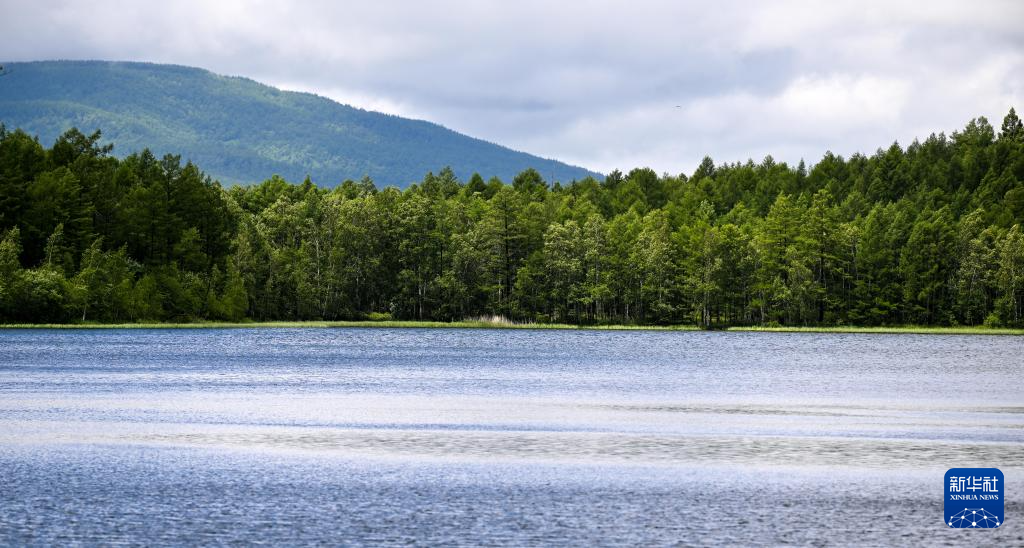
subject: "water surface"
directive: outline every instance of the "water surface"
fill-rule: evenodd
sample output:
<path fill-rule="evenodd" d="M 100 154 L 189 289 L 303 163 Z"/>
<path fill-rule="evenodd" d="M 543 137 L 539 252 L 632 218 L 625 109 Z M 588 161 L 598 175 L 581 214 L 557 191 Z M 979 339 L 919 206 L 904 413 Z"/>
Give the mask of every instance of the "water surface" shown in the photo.
<path fill-rule="evenodd" d="M 725 544 L 831 543 L 896 544 L 1023 543 L 1021 499 L 1015 492 L 1024 464 L 1024 339 L 1013 337 L 863 334 L 357 329 L 59 330 L 0 330 L 0 544 L 191 542 L 499 544 Z M 996 531 L 952 531 L 942 526 L 942 477 L 948 467 L 1002 468 L 1008 482 L 1007 523 Z"/>

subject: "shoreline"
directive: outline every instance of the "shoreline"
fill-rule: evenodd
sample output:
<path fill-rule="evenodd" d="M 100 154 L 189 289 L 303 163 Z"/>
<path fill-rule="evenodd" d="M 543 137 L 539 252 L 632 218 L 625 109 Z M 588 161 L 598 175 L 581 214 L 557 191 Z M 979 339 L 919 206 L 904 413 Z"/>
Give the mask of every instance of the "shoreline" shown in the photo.
<path fill-rule="evenodd" d="M 687 325 L 663 326 L 546 324 L 524 323 L 504 323 L 472 320 L 451 322 L 435 321 L 415 321 L 388 320 L 378 321 L 367 320 L 363 321 L 289 321 L 243 322 L 139 323 L 116 323 L 112 324 L 94 323 L 48 324 L 0 324 L 0 330 L 5 329 L 226 329 L 249 328 L 388 328 L 411 329 L 524 329 L 547 330 L 588 330 L 611 331 L 636 330 L 671 331 L 699 331 L 700 327 Z"/>
<path fill-rule="evenodd" d="M 702 331 L 700 327 L 692 325 L 588 325 L 554 324 L 504 323 L 476 321 L 442 322 L 438 321 L 282 321 L 260 322 L 202 322 L 180 323 L 130 323 L 108 324 L 95 323 L 51 324 L 0 324 L 0 330 L 30 329 L 229 329 L 252 328 L 383 328 L 456 329 L 520 329 L 600 331 Z M 782 327 L 734 326 L 710 331 L 745 332 L 843 334 L 911 334 L 1024 336 L 1024 329 L 1009 328 L 961 327 L 894 326 L 880 327 L 837 326 L 831 327 L 806 327 L 794 326 Z"/>
<path fill-rule="evenodd" d="M 808 333 L 837 334 L 893 334 L 978 335 L 1024 336 L 1024 329 L 1018 328 L 992 328 L 980 326 L 962 326 L 954 327 L 932 326 L 882 326 L 878 327 L 860 326 L 806 327 L 793 326 L 781 327 L 742 326 L 744 327 L 729 327 L 725 331 L 740 332 Z"/>

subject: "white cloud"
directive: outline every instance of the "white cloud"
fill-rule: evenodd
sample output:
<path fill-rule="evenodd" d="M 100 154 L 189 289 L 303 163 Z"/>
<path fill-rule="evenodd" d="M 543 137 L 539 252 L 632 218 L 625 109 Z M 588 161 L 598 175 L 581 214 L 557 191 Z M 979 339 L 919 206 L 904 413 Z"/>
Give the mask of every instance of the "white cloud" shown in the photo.
<path fill-rule="evenodd" d="M 720 161 L 740 161 L 769 154 L 783 161 L 816 160 L 827 148 L 847 155 L 938 131 L 952 131 L 979 114 L 990 117 L 996 125 L 1011 104 L 1024 109 L 1024 35 L 1019 31 L 1024 3 L 1013 0 L 972 1 L 809 2 L 740 2 L 604 1 L 554 4 L 542 1 L 331 2 L 218 1 L 144 2 L 42 0 L 0 7 L 0 54 L 11 60 L 66 58 L 140 60 L 201 66 L 220 73 L 245 76 L 285 88 L 312 92 L 361 107 L 435 121 L 453 129 L 522 150 L 602 170 L 647 165 L 660 172 L 690 172 L 705 153 Z"/>
<path fill-rule="evenodd" d="M 897 121 L 910 96 L 910 85 L 906 80 L 867 75 L 859 76 L 839 74 L 822 77 L 816 76 L 798 76 L 780 95 L 769 102 L 769 108 L 791 121 L 805 119 L 816 125 L 828 127 L 833 131 L 859 128 L 867 125 L 890 124 Z"/>
<path fill-rule="evenodd" d="M 327 98 L 339 103 L 373 111 L 410 118 L 424 118 L 423 114 L 419 113 L 409 104 L 392 100 L 386 97 L 370 94 L 362 90 L 337 87 L 313 86 L 302 82 L 282 81 L 267 81 L 266 83 L 283 90 L 310 93 Z"/>

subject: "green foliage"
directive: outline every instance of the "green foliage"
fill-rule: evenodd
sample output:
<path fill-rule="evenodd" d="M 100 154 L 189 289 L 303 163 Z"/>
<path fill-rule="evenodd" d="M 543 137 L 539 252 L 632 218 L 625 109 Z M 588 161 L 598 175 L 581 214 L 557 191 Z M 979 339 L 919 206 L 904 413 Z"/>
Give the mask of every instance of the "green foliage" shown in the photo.
<path fill-rule="evenodd" d="M 0 211 L 0 308 L 1 322 L 346 321 L 371 319 L 441 321 L 501 317 L 503 322 L 554 322 L 577 325 L 672 325 L 837 328 L 903 325 L 1024 327 L 1024 146 L 1019 121 L 1011 111 L 998 135 L 985 119 L 972 120 L 963 131 L 847 159 L 828 153 L 817 165 L 792 168 L 769 157 L 760 162 L 717 165 L 707 157 L 691 176 L 659 176 L 647 168 L 550 186 L 536 170 L 522 171 L 508 184 L 474 175 L 464 185 L 449 167 L 402 191 L 390 186 L 380 191 L 368 176 L 327 190 L 307 180 L 295 185 L 276 175 L 255 186 L 223 189 L 192 164 L 170 155 L 159 158 L 146 150 L 122 159 L 112 158 L 95 133 L 65 132 L 49 150 L 19 131 L 0 131 L 0 204 L 18 204 Z"/>

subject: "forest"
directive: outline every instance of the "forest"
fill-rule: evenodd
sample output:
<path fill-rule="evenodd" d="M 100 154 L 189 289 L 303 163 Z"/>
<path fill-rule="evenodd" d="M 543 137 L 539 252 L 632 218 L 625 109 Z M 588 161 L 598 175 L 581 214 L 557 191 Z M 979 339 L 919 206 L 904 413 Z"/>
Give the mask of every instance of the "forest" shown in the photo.
<path fill-rule="evenodd" d="M 507 182 L 474 175 L 463 182 L 447 167 L 403 189 L 377 188 L 371 179 L 347 180 L 331 189 L 272 177 L 258 185 L 223 188 L 192 163 L 146 151 L 118 159 L 99 134 L 68 130 L 47 149 L 26 132 L 0 127 L 0 323 L 391 319 L 454 320 L 497 314 L 514 321 L 542 323 L 731 326 L 1024 325 L 1024 126 L 1012 108 L 997 131 L 984 117 L 972 120 L 961 130 L 846 158 L 828 152 L 812 166 L 764 160 L 719 164 L 706 157 L 692 174 L 658 174 L 647 167 L 569 182 L 550 182 L 530 168 Z"/>

